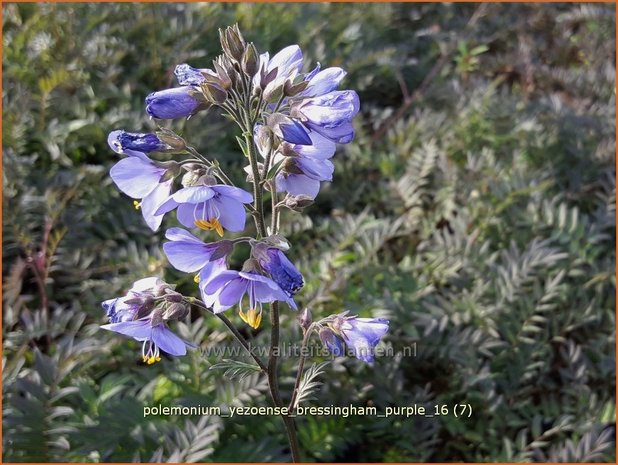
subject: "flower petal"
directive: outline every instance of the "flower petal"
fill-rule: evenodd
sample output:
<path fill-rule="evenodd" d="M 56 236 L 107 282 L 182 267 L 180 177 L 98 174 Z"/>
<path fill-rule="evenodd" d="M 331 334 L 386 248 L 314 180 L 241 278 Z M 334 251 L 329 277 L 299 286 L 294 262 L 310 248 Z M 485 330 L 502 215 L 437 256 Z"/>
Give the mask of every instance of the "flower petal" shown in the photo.
<path fill-rule="evenodd" d="M 158 184 L 153 191 L 142 199 L 141 206 L 142 215 L 149 227 L 154 231 L 158 230 L 163 219 L 164 214 L 155 214 L 155 213 L 161 205 L 169 196 L 170 191 L 172 187 L 173 181 L 172 179 Z"/>
<path fill-rule="evenodd" d="M 244 230 L 246 219 L 246 213 L 243 204 L 232 198 L 220 196 L 212 201 L 219 211 L 220 215 L 218 220 L 225 229 L 232 232 L 238 232 Z"/>
<path fill-rule="evenodd" d="M 115 323 L 104 325 L 100 328 L 112 331 L 135 338 L 137 340 L 142 341 L 150 338 L 152 328 L 151 328 L 149 320 L 146 319 L 142 320 L 138 320 Z"/>
<path fill-rule="evenodd" d="M 150 160 L 146 161 L 141 158 L 130 156 L 121 160 L 112 167 L 110 171 L 110 175 L 115 183 L 121 191 L 133 198 L 139 199 L 142 198 L 152 191 L 159 183 L 159 181 L 165 172 L 165 169 L 156 167 Z"/>
<path fill-rule="evenodd" d="M 186 354 L 186 342 L 179 337 L 163 324 L 161 324 L 152 328 L 152 332 L 151 339 L 160 349 L 173 356 L 182 356 Z"/>

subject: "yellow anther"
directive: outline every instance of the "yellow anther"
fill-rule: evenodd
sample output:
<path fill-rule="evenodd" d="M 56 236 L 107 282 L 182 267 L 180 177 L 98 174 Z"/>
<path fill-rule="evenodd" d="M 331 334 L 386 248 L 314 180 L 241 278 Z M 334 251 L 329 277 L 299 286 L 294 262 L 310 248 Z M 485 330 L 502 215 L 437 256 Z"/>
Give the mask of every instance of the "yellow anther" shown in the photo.
<path fill-rule="evenodd" d="M 245 314 L 242 310 L 238 311 L 240 316 L 243 321 L 254 329 L 257 329 L 260 325 L 262 318 L 262 313 L 255 310 L 257 309 L 251 309 Z"/>
<path fill-rule="evenodd" d="M 196 274 L 193 279 L 195 283 L 199 283 L 200 282 L 200 278 L 199 274 Z"/>
<path fill-rule="evenodd" d="M 144 356 L 142 361 L 148 365 L 151 365 L 155 363 L 155 362 L 159 362 L 161 360 L 160 356 Z"/>
<path fill-rule="evenodd" d="M 134 200 L 133 204 L 136 210 L 139 210 L 141 207 L 141 202 L 139 202 L 136 200 Z"/>
<path fill-rule="evenodd" d="M 224 233 L 223 227 L 219 221 L 215 218 L 210 221 L 204 220 L 195 220 L 195 225 L 199 228 L 207 231 L 214 230 L 218 233 L 220 237 L 223 237 Z"/>

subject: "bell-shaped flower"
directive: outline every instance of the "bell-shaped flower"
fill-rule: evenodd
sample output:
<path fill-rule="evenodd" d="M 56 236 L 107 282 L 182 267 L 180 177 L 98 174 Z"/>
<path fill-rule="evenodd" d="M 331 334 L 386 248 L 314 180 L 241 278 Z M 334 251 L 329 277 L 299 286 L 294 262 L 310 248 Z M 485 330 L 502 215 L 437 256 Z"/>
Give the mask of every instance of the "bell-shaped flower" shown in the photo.
<path fill-rule="evenodd" d="M 253 255 L 257 260 L 260 265 L 290 298 L 300 290 L 304 284 L 302 275 L 294 265 L 280 249 L 276 247 L 269 247 L 262 243 L 258 243 L 253 249 Z"/>
<path fill-rule="evenodd" d="M 292 309 L 297 310 L 296 303 L 272 279 L 257 273 L 231 270 L 226 270 L 211 278 L 207 284 L 202 287 L 202 291 L 205 295 L 213 297 L 213 313 L 219 313 L 234 306 L 239 304 L 239 312 L 242 319 L 254 328 L 258 327 L 261 320 L 262 304 L 277 301 L 285 301 Z M 242 303 L 245 293 L 248 297 L 249 305 L 249 311 L 245 313 L 242 307 Z"/>
<path fill-rule="evenodd" d="M 343 144 L 351 142 L 355 134 L 352 122 L 353 117 L 358 113 L 360 106 L 358 95 L 355 91 L 349 90 L 343 91 L 333 91 L 326 94 L 310 98 L 294 103 L 292 110 L 292 116 L 300 119 L 302 123 L 310 129 L 317 132 L 328 139 L 334 142 Z"/>
<path fill-rule="evenodd" d="M 184 86 L 180 87 L 167 89 L 149 94 L 145 99 L 147 113 L 154 118 L 161 119 L 171 119 L 185 117 L 189 117 L 206 107 L 205 102 L 196 89 L 192 86 Z"/>
<path fill-rule="evenodd" d="M 164 166 L 160 163 L 154 162 L 143 153 L 129 149 L 125 151 L 129 156 L 116 163 L 110 170 L 110 175 L 113 181 L 122 192 L 136 200 L 135 207 L 141 210 L 143 217 L 150 228 L 154 231 L 158 230 L 164 215 L 155 212 L 159 207 L 169 196 L 172 186 L 176 165 L 168 162 L 168 167 Z"/>
<path fill-rule="evenodd" d="M 340 334 L 347 345 L 358 359 L 370 363 L 374 361 L 374 350 L 378 343 L 388 330 L 389 326 L 389 321 L 382 318 L 360 318 L 356 316 L 349 316 L 339 315 L 334 318 L 332 325 L 333 330 Z"/>
<path fill-rule="evenodd" d="M 222 237 L 224 233 L 224 229 L 233 232 L 243 231 L 245 225 L 246 217 L 244 205 L 252 202 L 253 198 L 251 194 L 239 188 L 232 186 L 215 184 L 217 185 L 200 185 L 184 187 L 168 197 L 157 210 L 155 214 L 163 214 L 177 208 L 177 216 L 180 223 L 189 228 L 196 227 L 205 230 L 214 230 Z"/>
<path fill-rule="evenodd" d="M 233 247 L 232 242 L 224 240 L 212 243 L 205 243 L 186 230 L 179 228 L 171 228 L 166 231 L 166 238 L 170 241 L 163 244 L 163 249 L 171 265 L 178 270 L 186 272 L 194 272 L 202 269 L 211 261 L 220 259 L 225 257 L 232 251 Z"/>

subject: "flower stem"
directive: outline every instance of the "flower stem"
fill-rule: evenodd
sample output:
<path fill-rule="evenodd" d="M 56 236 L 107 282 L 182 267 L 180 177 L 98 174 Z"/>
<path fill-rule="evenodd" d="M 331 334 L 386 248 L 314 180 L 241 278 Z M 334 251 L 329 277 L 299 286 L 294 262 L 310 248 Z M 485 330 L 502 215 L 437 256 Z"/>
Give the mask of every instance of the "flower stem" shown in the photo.
<path fill-rule="evenodd" d="M 278 302 L 274 301 L 271 305 L 270 317 L 271 329 L 271 342 L 269 350 L 269 356 L 267 368 L 268 382 L 271 395 L 275 405 L 281 407 L 284 405 L 280 395 L 278 384 L 278 378 L 277 374 L 278 370 L 279 338 L 279 315 Z M 294 419 L 284 414 L 282 417 L 286 430 L 287 434 L 293 461 L 298 463 L 300 459 L 299 447 Z"/>
<path fill-rule="evenodd" d="M 298 394 L 299 387 L 303 372 L 305 360 L 306 360 L 306 348 L 313 328 L 310 327 L 305 331 L 301 346 L 301 350 L 299 363 L 296 377 L 295 384 L 290 402 L 288 407 L 288 411 L 293 414 L 293 412 Z"/>

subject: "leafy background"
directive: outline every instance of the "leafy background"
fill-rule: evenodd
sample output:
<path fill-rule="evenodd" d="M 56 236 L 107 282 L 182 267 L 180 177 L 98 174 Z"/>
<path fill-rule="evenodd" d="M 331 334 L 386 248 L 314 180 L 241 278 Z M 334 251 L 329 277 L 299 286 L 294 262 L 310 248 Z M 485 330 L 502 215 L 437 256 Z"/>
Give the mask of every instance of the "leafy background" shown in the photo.
<path fill-rule="evenodd" d="M 614 461 L 615 409 L 615 18 L 613 5 L 560 4 L 3 4 L 3 461 L 283 461 L 289 457 L 280 419 L 273 417 L 143 417 L 143 405 L 268 405 L 265 379 L 255 374 L 239 380 L 209 369 L 218 359 L 199 352 L 148 367 L 140 363 L 138 343 L 98 330 L 104 320 L 100 302 L 122 292 L 141 276 L 161 275 L 194 293 L 192 280 L 169 269 L 160 251 L 162 233 L 152 235 L 128 199 L 111 184 L 107 170 L 117 159 L 105 143 L 111 129 L 153 130 L 142 108 L 147 93 L 173 85 L 173 66 L 182 62 L 206 67 L 218 52 L 217 29 L 237 22 L 259 49 L 275 51 L 291 43 L 301 44 L 307 61 L 347 68 L 346 88 L 358 89 L 362 104 L 357 140 L 337 152 L 335 179 L 303 215 L 286 215 L 285 230 L 307 282 L 298 300 L 318 317 L 346 309 L 365 316 L 389 317 L 392 326 L 386 341 L 396 355 L 379 359 L 373 367 L 341 357 L 323 368 L 322 385 L 304 405 L 373 405 L 377 407 L 469 403 L 473 408 L 472 418 L 460 419 L 450 415 L 433 418 L 309 417 L 298 419 L 299 433 L 305 461 Z M 225 166 L 242 183 L 241 162 L 229 125 L 213 113 L 171 123 L 171 127 Z M 179 331 L 205 349 L 234 344 L 217 320 L 196 314 Z M 297 341 L 298 331 L 293 314 L 284 314 L 284 342 Z M 281 366 L 283 391 L 291 391 L 294 359 Z M 266 325 L 251 336 L 256 345 L 267 343 Z M 416 342 L 416 357 L 397 354 Z"/>

